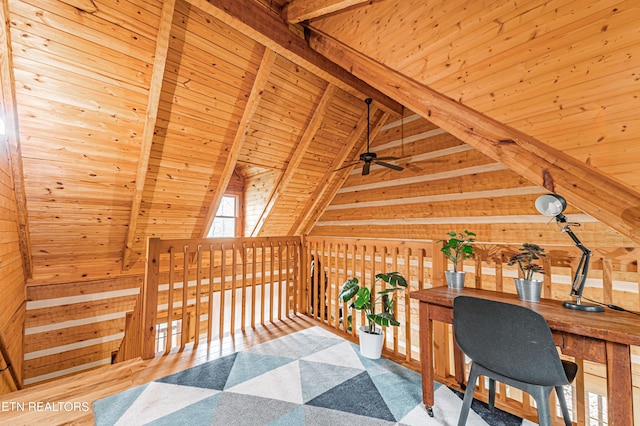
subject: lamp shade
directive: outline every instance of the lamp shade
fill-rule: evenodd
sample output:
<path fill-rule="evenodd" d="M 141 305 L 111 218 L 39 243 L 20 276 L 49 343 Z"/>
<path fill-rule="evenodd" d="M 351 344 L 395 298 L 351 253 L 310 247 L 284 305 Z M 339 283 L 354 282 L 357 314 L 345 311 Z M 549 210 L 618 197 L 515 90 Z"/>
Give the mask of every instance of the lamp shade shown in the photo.
<path fill-rule="evenodd" d="M 556 194 L 547 194 L 541 196 L 536 199 L 535 204 L 536 209 L 543 215 L 548 216 L 557 216 L 561 214 L 565 209 L 567 205 L 566 200 L 562 197 Z"/>

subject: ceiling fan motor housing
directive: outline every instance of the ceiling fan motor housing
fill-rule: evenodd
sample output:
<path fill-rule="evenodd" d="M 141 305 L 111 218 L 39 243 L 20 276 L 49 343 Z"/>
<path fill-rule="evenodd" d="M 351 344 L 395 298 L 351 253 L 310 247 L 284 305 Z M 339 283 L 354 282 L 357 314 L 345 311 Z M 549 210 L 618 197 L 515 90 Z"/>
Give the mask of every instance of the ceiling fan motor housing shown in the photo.
<path fill-rule="evenodd" d="M 376 153 L 372 152 L 366 152 L 361 154 L 360 155 L 360 160 L 366 162 L 370 162 L 374 161 L 377 157 Z"/>

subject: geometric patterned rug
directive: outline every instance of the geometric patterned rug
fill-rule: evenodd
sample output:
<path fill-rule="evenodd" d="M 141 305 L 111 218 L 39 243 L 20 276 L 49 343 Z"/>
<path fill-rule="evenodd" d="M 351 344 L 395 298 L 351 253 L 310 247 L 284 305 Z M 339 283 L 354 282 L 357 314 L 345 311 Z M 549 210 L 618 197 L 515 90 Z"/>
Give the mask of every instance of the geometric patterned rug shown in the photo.
<path fill-rule="evenodd" d="M 117 425 L 215 425 L 234 426 L 281 425 L 286 426 L 309 425 L 313 426 L 360 425 L 455 425 L 460 411 L 461 398 L 445 386 L 436 383 L 436 398 L 433 417 L 428 416 L 421 403 L 421 378 L 418 373 L 383 358 L 372 360 L 361 356 L 358 346 L 319 327 L 312 327 L 191 368 L 99 400 L 94 402 L 94 417 L 96 426 Z M 497 410 L 491 414 L 479 402 L 470 414 L 467 424 L 471 426 L 501 425 L 514 426 L 534 424 Z"/>

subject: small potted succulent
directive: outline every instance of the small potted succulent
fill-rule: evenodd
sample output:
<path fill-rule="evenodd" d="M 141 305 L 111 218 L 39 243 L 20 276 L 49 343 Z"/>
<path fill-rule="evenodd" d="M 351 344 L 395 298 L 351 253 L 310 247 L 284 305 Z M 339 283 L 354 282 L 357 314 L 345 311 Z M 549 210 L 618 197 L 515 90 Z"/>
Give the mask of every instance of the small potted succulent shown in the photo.
<path fill-rule="evenodd" d="M 537 244 L 527 243 L 523 243 L 518 252 L 513 254 L 509 259 L 508 266 L 512 266 L 517 264 L 521 272 L 522 278 L 514 278 L 518 296 L 520 300 L 536 302 L 540 301 L 542 281 L 533 279 L 535 273 L 544 274 L 544 267 L 534 262 L 545 257 L 544 249 Z"/>
<path fill-rule="evenodd" d="M 338 296 L 339 302 L 344 303 L 351 301 L 349 308 L 355 310 L 365 312 L 368 325 L 359 327 L 360 350 L 362 355 L 369 358 L 376 359 L 380 357 L 384 340 L 384 331 L 381 327 L 401 325 L 394 316 L 394 299 L 388 296 L 394 292 L 404 290 L 408 285 L 406 279 L 398 272 L 376 274 L 374 282 L 370 286 L 360 285 L 358 279 L 354 277 L 345 281 Z M 347 318 L 348 326 L 347 330 L 352 331 L 353 318 L 351 312 Z M 381 290 L 374 293 L 375 285 L 380 282 L 384 283 Z"/>
<path fill-rule="evenodd" d="M 458 232 L 452 231 L 447 234 L 449 238 L 436 241 L 444 243 L 440 251 L 453 263 L 453 270 L 445 271 L 447 283 L 450 288 L 459 289 L 463 288 L 464 284 L 464 278 L 466 273 L 457 269 L 461 266 L 464 260 L 472 257 L 473 251 L 473 246 L 471 243 L 475 242 L 474 238 L 476 234 L 465 229 L 464 232 Z"/>

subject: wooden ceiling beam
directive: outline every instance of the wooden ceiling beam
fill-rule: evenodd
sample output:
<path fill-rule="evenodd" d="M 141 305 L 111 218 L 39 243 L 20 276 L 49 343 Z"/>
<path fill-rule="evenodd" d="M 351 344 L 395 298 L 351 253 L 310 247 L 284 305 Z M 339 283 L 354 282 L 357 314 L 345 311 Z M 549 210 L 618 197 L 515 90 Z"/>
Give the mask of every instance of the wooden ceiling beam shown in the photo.
<path fill-rule="evenodd" d="M 371 0 L 294 0 L 284 6 L 283 15 L 286 21 L 293 24 L 322 17 L 326 15 L 340 11 L 353 6 L 371 2 Z"/>
<path fill-rule="evenodd" d="M 232 177 L 236 167 L 240 151 L 246 139 L 247 133 L 272 70 L 277 56 L 273 50 L 267 48 L 264 53 L 245 108 L 233 141 L 229 151 L 229 155 L 226 162 L 220 178 L 217 181 L 214 191 L 213 201 L 209 206 L 205 219 L 204 225 L 204 229 L 200 237 L 205 238 L 209 232 L 220 202 L 229 183 Z"/>
<path fill-rule="evenodd" d="M 147 111 L 144 125 L 135 186 L 123 255 L 123 262 L 122 267 L 123 271 L 129 269 L 130 265 L 132 247 L 135 239 L 137 225 L 141 207 L 143 192 L 146 180 L 157 117 L 169 45 L 170 36 L 176 0 L 164 0 L 161 15 L 160 24 L 156 41 L 156 48 L 147 104 Z"/>
<path fill-rule="evenodd" d="M 193 6 L 234 28 L 283 57 L 313 73 L 321 78 L 360 99 L 372 98 L 379 102 L 385 109 L 400 114 L 403 108 L 399 103 L 377 89 L 372 87 L 310 48 L 305 40 L 292 32 L 282 18 L 263 7 L 253 0 L 186 0 Z"/>
<path fill-rule="evenodd" d="M 284 171 L 280 176 L 269 197 L 269 200 L 265 206 L 250 235 L 254 237 L 258 236 L 261 230 L 263 225 L 281 194 L 285 192 L 287 187 L 291 181 L 310 145 L 317 131 L 320 127 L 336 91 L 336 86 L 329 84 L 326 89 L 316 108 L 314 113 L 299 141 Z"/>
<path fill-rule="evenodd" d="M 15 197 L 19 244 L 25 277 L 32 278 L 33 268 L 25 190 L 21 151 L 16 98 L 15 91 L 10 34 L 9 5 L 4 0 L 0 9 L 0 17 L 2 24 L 0 31 L 0 82 L 1 86 L 0 99 L 2 107 L 1 111 L 5 129 L 5 136 L 0 136 L 6 138 L 12 182 Z"/>
<path fill-rule="evenodd" d="M 398 101 L 449 133 L 539 186 L 565 197 L 567 201 L 588 214 L 636 242 L 640 243 L 640 193 L 582 162 L 522 132 L 512 128 L 457 102 L 394 70 L 369 58 L 324 34 L 313 30 L 309 40 L 311 47 L 345 69 Z"/>
<path fill-rule="evenodd" d="M 319 185 L 307 204 L 304 214 L 299 216 L 297 220 L 291 228 L 290 235 L 303 235 L 308 234 L 335 196 L 338 191 L 345 183 L 359 158 L 360 152 L 356 153 L 356 156 L 350 159 L 354 163 L 351 167 L 347 167 L 337 172 L 335 171 L 343 164 L 366 130 L 368 124 L 367 117 L 367 112 L 365 111 L 358 121 L 356 126 L 347 139 L 347 143 L 320 181 L 327 183 Z M 383 114 L 370 131 L 370 140 L 374 140 L 391 115 L 383 110 Z M 371 110 L 371 115 L 375 115 L 376 108 L 374 103 Z M 364 151 L 366 147 L 366 138 L 361 147 L 360 151 Z"/>

